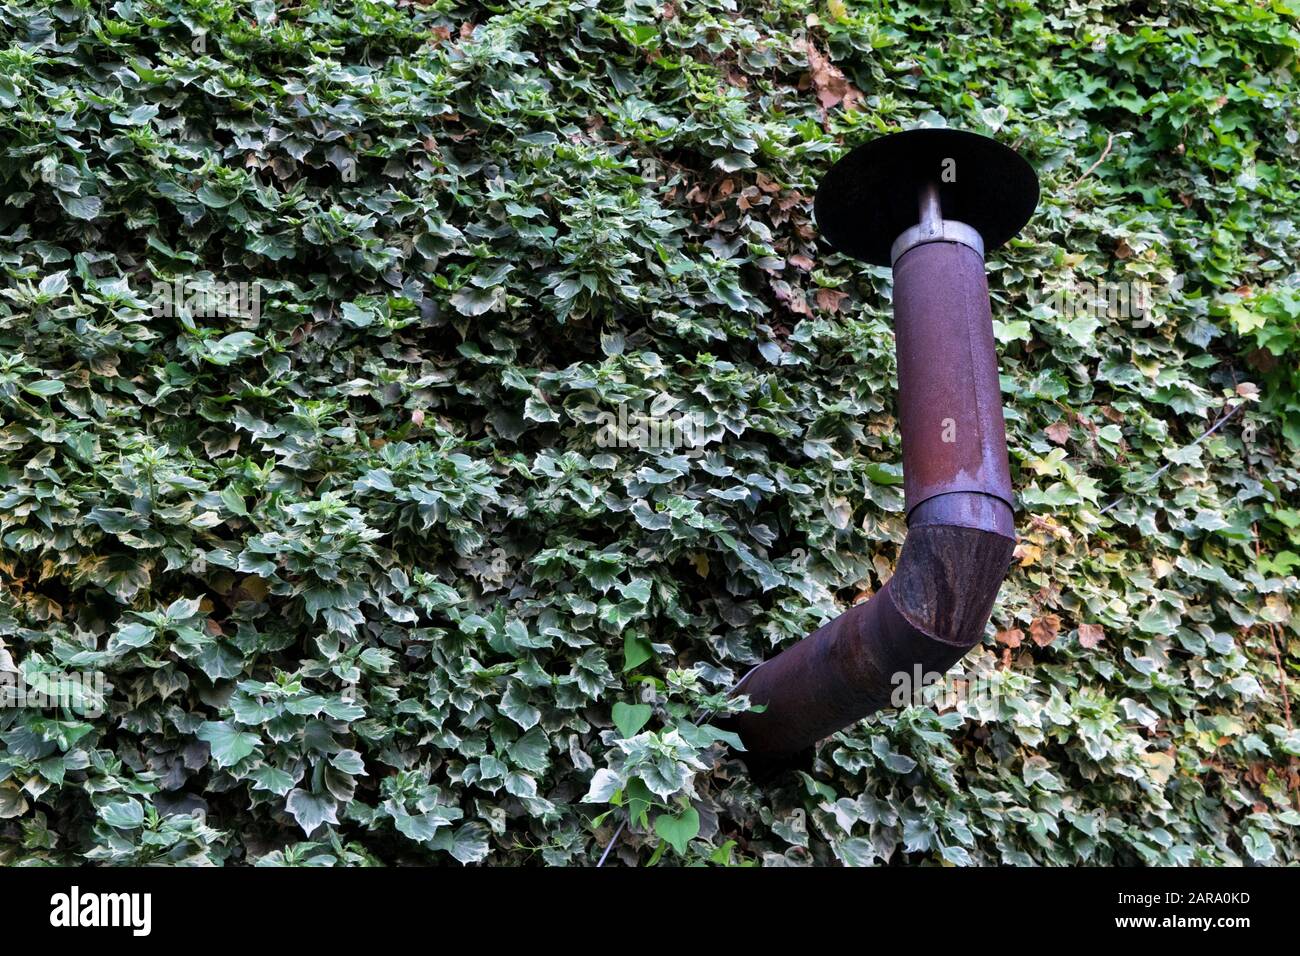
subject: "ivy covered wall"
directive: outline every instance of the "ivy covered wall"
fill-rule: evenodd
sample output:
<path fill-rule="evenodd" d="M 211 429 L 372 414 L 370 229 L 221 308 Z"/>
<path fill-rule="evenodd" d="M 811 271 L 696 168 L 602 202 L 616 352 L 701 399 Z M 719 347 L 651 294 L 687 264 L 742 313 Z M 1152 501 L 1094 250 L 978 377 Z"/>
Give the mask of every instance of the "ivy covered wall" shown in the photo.
<path fill-rule="evenodd" d="M 1297 583 L 1300 547 L 1297 10 L 1289 1 L 1132 3 L 538 0 L 511 2 L 29 2 L 0 4 L 0 685 L 37 694 L 85 677 L 74 700 L 0 707 L 0 862 L 552 864 L 610 864 L 1275 863 L 1300 860 Z M 992 135 L 1023 152 L 1043 180 L 1037 217 L 988 262 L 1022 540 L 987 636 L 947 695 L 874 717 L 825 742 L 802 770 L 756 785 L 709 720 L 741 673 L 877 589 L 890 575 L 904 531 L 888 272 L 840 258 L 819 241 L 810 201 L 820 177 L 848 147 L 897 128 L 946 124 Z"/>

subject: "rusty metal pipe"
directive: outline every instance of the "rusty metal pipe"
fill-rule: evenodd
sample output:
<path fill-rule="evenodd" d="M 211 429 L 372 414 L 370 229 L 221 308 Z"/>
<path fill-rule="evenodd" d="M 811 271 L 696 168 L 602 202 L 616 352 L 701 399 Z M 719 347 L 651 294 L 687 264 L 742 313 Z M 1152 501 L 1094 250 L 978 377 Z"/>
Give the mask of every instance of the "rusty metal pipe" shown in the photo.
<path fill-rule="evenodd" d="M 991 313 L 982 257 L 974 249 L 960 242 L 934 241 L 913 246 L 894 263 L 894 294 L 899 417 L 902 438 L 905 499 L 909 516 L 917 506 L 939 495 L 968 492 L 989 496 L 1005 504 L 1005 522 L 992 529 L 1010 535 L 1012 494 Z"/>
<path fill-rule="evenodd" d="M 890 703 L 902 679 L 912 681 L 916 673 L 943 673 L 980 641 L 1015 545 L 1011 484 L 987 284 L 983 264 L 983 234 L 969 224 L 944 219 L 937 178 L 918 184 L 915 221 L 892 244 L 900 419 L 908 532 L 893 576 L 868 602 L 855 606 L 792 647 L 752 670 L 736 689 L 766 710 L 737 715 L 730 723 L 743 740 L 752 769 L 778 763 Z"/>

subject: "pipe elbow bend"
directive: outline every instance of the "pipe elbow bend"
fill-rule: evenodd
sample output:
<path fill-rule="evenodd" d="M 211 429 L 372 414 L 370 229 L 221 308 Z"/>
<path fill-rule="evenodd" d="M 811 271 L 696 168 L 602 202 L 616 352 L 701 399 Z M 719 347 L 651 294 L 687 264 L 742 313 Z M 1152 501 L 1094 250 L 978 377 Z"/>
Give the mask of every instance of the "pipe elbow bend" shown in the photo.
<path fill-rule="evenodd" d="M 936 522 L 911 525 L 889 587 L 890 597 L 901 616 L 924 636 L 964 652 L 979 643 L 1002 582 L 1008 570 L 1015 544 L 1014 535 L 995 528 Z"/>
<path fill-rule="evenodd" d="M 730 721 L 751 753 L 751 770 L 794 754 L 818 740 L 895 701 L 900 680 L 907 684 L 919 668 L 922 675 L 942 674 L 979 642 L 1015 547 L 1010 506 L 998 498 L 979 493 L 954 493 L 935 498 L 914 509 L 894 576 L 869 601 L 855 606 L 799 643 L 751 671 L 736 689 L 767 709 L 761 714 L 746 711 Z"/>

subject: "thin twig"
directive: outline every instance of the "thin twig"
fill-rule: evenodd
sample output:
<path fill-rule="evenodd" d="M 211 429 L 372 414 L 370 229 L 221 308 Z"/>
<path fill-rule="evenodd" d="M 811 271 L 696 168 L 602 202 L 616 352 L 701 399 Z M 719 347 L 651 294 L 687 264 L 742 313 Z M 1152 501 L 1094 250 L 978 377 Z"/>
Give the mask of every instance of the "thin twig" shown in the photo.
<path fill-rule="evenodd" d="M 627 823 L 626 816 L 621 822 L 605 848 L 597 864 L 597 868 L 603 867 L 606 860 L 613 847 L 617 842 Z M 728 692 L 728 696 L 734 695 L 751 675 L 761 666 L 762 661 L 743 676 Z M 692 719 L 697 723 L 704 714 L 707 708 L 700 708 Z"/>
<path fill-rule="evenodd" d="M 1289 732 L 1293 727 L 1287 683 L 1287 675 L 1284 667 L 1276 633 L 1276 627 L 1273 622 L 1267 621 L 1270 640 L 1278 673 L 1278 681 L 1283 703 L 1285 721 Z M 1297 810 L 1300 810 L 1300 780 L 1295 771 L 1298 759 L 1293 755 L 1288 761 L 1288 779 L 1287 786 L 1292 790 Z M 1257 564 L 1260 562 L 1262 552 L 1257 522 L 1252 522 L 1252 533 Z M 1254 464 L 1247 458 L 1247 471 L 1252 479 L 1256 478 Z M 1238 384 L 1235 369 L 1232 373 L 1234 386 Z"/>
<path fill-rule="evenodd" d="M 626 825 L 627 820 L 624 818 L 619 825 L 602 854 L 597 864 L 597 868 L 603 867 L 610 852 L 618 840 Z"/>
<path fill-rule="evenodd" d="M 1173 466 L 1174 462 L 1171 461 L 1159 469 L 1131 493 L 1122 494 L 1101 510 L 1098 515 L 1103 515 L 1114 508 L 1132 494 L 1141 490 L 1155 481 Z M 1180 451 L 1194 447 L 1213 434 L 1235 415 L 1238 411 L 1247 406 L 1244 402 L 1234 407 L 1191 443 L 1182 447 Z"/>
<path fill-rule="evenodd" d="M 1286 675 L 1278 642 L 1274 622 L 1266 621 L 1279 678 L 1279 685 L 1282 698 L 1285 722 L 1288 731 L 1292 730 L 1293 726 L 1289 696 L 1286 684 Z M 1252 531 L 1257 562 L 1261 560 L 1261 549 L 1258 531 L 1257 523 L 1252 523 Z"/>
<path fill-rule="evenodd" d="M 1108 133 L 1108 138 L 1107 143 L 1103 151 L 1096 161 L 1080 176 L 1071 185 L 1071 189 L 1077 186 L 1081 181 L 1089 176 L 1106 158 L 1110 152 L 1113 144 L 1114 137 L 1114 133 Z"/>
<path fill-rule="evenodd" d="M 1265 621 L 1278 673 L 1278 681 L 1282 699 L 1285 724 L 1289 733 L 1293 728 L 1293 724 L 1287 682 L 1287 677 L 1277 637 L 1276 625 L 1271 621 Z M 1252 531 L 1257 562 L 1262 558 L 1257 523 L 1252 523 Z M 1300 810 L 1300 786 L 1290 785 L 1292 789 L 1297 809 Z M 1296 757 L 1291 757 L 1289 761 L 1289 769 L 1293 771 L 1296 763 Z M 1292 780 L 1296 779 L 1292 773 Z"/>
<path fill-rule="evenodd" d="M 1279 672 L 1279 683 L 1283 702 L 1285 722 L 1289 732 L 1293 728 L 1290 703 L 1286 683 L 1286 675 L 1279 646 L 1277 639 L 1276 626 L 1273 622 L 1268 621 L 1268 628 L 1276 665 Z"/>

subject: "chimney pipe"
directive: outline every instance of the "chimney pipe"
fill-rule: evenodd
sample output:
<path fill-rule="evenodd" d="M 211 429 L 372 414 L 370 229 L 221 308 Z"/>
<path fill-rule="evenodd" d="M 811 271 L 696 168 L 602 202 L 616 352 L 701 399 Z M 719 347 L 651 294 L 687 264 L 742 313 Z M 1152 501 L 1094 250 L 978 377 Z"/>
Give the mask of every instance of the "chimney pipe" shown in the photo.
<path fill-rule="evenodd" d="M 896 674 L 942 673 L 979 643 L 1015 546 L 1013 502 L 984 255 L 1016 234 L 1031 216 L 1039 198 L 1036 174 L 1020 156 L 992 139 L 956 130 L 926 129 L 888 135 L 856 148 L 832 168 L 817 192 L 814 212 L 824 235 L 837 250 L 872 263 L 893 266 L 899 413 L 908 532 L 893 576 L 870 600 L 851 609 L 790 648 L 750 671 L 736 689 L 767 709 L 738 715 L 730 722 L 743 741 L 752 772 L 772 771 L 823 738 L 886 706 L 894 692 Z"/>

